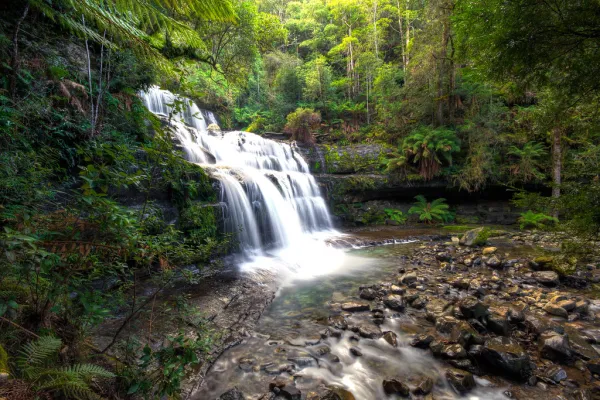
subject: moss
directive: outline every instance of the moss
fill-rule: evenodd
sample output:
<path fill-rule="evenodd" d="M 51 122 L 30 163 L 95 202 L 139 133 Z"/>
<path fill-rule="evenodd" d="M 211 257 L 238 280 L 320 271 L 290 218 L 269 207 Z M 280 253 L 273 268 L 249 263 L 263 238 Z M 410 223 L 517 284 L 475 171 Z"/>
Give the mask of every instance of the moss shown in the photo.
<path fill-rule="evenodd" d="M 7 352 L 5 350 L 1 344 L 0 345 L 0 375 L 9 373 L 8 356 Z"/>
<path fill-rule="evenodd" d="M 470 227 L 465 225 L 447 225 L 442 227 L 444 229 L 453 232 L 464 232 L 470 229 Z"/>
<path fill-rule="evenodd" d="M 473 245 L 477 246 L 481 246 L 486 244 L 488 240 L 492 235 L 492 230 L 489 228 L 485 227 L 478 233 L 473 243 Z"/>

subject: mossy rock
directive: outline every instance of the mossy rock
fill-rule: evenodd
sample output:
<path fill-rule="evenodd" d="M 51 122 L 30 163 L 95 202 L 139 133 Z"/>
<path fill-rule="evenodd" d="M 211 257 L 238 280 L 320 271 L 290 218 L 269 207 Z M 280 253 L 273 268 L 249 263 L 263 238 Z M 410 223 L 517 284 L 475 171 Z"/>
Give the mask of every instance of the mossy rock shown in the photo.
<path fill-rule="evenodd" d="M 559 274 L 561 276 L 566 276 L 571 275 L 575 273 L 578 260 L 574 257 L 559 257 L 553 260 L 552 266 L 552 270 Z"/>
<path fill-rule="evenodd" d="M 491 230 L 486 227 L 480 227 L 468 231 L 464 233 L 460 240 L 460 244 L 467 246 L 478 246 L 485 245 L 491 235 Z"/>
<path fill-rule="evenodd" d="M 541 267 L 551 266 L 552 265 L 554 261 L 554 257 L 550 256 L 539 256 L 535 258 L 534 259 L 533 261 Z"/>

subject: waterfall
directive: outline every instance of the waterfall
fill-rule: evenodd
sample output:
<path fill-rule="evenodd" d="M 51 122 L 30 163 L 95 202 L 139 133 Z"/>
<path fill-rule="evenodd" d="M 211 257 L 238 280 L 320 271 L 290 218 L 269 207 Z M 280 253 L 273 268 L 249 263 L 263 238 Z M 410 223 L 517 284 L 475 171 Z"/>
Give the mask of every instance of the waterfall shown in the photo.
<path fill-rule="evenodd" d="M 220 199 L 223 205 L 223 228 L 233 235 L 239 244 L 241 253 L 259 255 L 266 249 L 288 249 L 306 242 L 306 235 L 333 229 L 331 218 L 319 188 L 305 161 L 293 145 L 263 138 L 253 133 L 238 131 L 220 132 L 208 131 L 207 126 L 219 122 L 212 112 L 199 109 L 194 102 L 157 87 L 153 87 L 139 94 L 150 111 L 158 115 L 168 118 L 174 129 L 176 138 L 188 160 L 203 165 L 208 173 L 221 183 Z"/>

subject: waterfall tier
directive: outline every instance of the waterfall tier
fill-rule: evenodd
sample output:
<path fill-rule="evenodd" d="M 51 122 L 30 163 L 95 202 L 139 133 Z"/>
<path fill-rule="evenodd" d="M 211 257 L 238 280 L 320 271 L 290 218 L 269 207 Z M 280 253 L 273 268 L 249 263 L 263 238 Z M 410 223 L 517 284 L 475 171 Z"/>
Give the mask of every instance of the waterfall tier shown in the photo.
<path fill-rule="evenodd" d="M 324 200 L 321 196 L 319 188 L 305 161 L 292 145 L 263 138 L 253 133 L 239 131 L 221 132 L 208 131 L 207 126 L 218 121 L 214 114 L 200 109 L 191 100 L 177 96 L 168 91 L 153 87 L 140 95 L 151 112 L 169 118 L 177 139 L 189 161 L 202 164 L 211 176 L 220 181 L 224 229 L 235 236 L 243 253 L 259 254 L 265 247 L 286 248 L 304 242 L 306 234 L 333 229 L 331 219 Z"/>

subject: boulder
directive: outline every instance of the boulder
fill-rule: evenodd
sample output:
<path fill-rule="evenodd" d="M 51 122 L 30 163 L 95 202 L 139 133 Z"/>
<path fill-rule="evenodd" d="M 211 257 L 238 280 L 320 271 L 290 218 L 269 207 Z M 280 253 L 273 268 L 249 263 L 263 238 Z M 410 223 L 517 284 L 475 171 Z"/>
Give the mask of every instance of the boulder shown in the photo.
<path fill-rule="evenodd" d="M 377 297 L 377 293 L 374 289 L 370 288 L 364 288 L 366 289 L 362 289 L 359 294 L 359 297 L 366 300 L 373 300 Z"/>
<path fill-rule="evenodd" d="M 541 334 L 538 340 L 540 351 L 542 357 L 553 361 L 566 362 L 570 361 L 574 355 L 570 345 L 569 340 L 567 335 L 558 333 L 550 330 Z"/>
<path fill-rule="evenodd" d="M 409 387 L 404 383 L 397 379 L 393 378 L 388 378 L 383 380 L 383 387 L 384 391 L 388 396 L 393 395 L 397 395 L 403 397 L 408 397 L 410 393 Z"/>
<path fill-rule="evenodd" d="M 546 286 L 556 286 L 559 282 L 559 277 L 557 273 L 553 271 L 537 271 L 533 273 L 533 277 L 537 282 Z"/>
<path fill-rule="evenodd" d="M 458 369 L 452 368 L 447 369 L 445 374 L 446 378 L 451 386 L 460 394 L 464 394 L 473 389 L 476 385 L 473 375 L 471 373 Z"/>
<path fill-rule="evenodd" d="M 483 304 L 476 298 L 472 296 L 468 296 L 460 301 L 459 306 L 461 312 L 466 319 L 474 318 L 477 319 L 484 317 L 488 314 L 488 307 Z"/>
<path fill-rule="evenodd" d="M 384 298 L 384 304 L 389 308 L 395 311 L 403 312 L 405 308 L 405 303 L 403 299 L 400 295 L 389 295 Z"/>
<path fill-rule="evenodd" d="M 526 351 L 522 348 L 516 340 L 506 337 L 496 337 L 486 341 L 482 350 L 482 359 L 496 371 L 503 375 L 515 378 L 526 379 L 531 375 L 531 364 L 529 356 Z"/>
<path fill-rule="evenodd" d="M 543 378 L 550 383 L 556 384 L 562 381 L 567 379 L 567 374 L 564 369 L 557 365 L 552 364 L 545 370 L 543 374 Z"/>
<path fill-rule="evenodd" d="M 480 227 L 468 231 L 464 233 L 459 242 L 462 245 L 469 246 L 473 246 L 477 245 L 484 244 L 487 240 L 483 234 L 484 232 L 484 227 Z"/>

